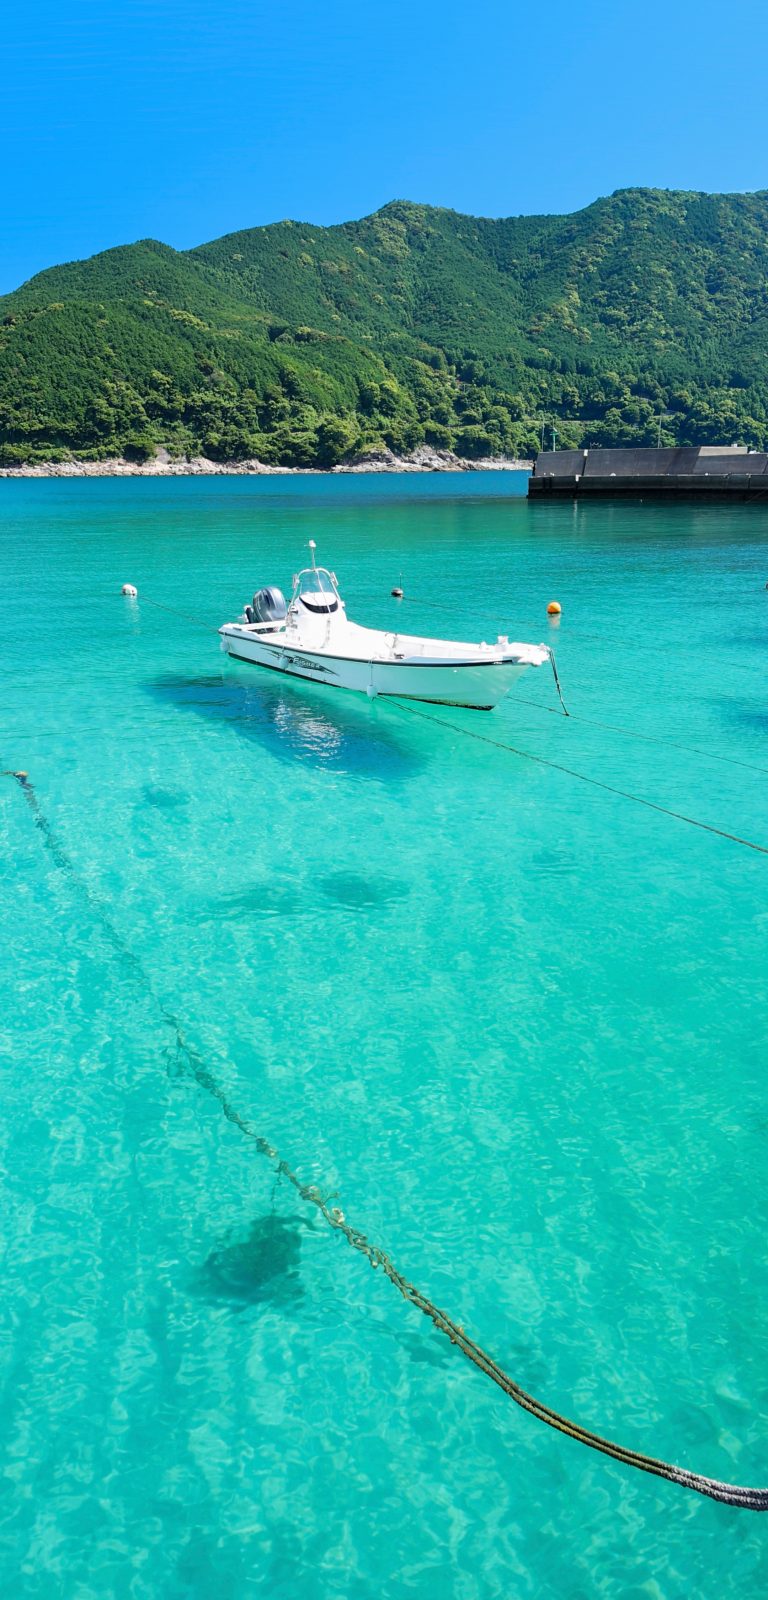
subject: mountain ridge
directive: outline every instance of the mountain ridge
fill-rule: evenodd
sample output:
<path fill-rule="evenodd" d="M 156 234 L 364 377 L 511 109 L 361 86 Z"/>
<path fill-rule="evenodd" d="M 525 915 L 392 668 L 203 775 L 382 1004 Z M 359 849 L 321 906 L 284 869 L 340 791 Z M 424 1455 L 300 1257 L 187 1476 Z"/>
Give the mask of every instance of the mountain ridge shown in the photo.
<path fill-rule="evenodd" d="M 161 444 L 174 455 L 203 454 L 218 460 L 258 457 L 272 464 L 330 466 L 352 453 L 386 447 L 402 454 L 425 444 L 469 457 L 534 454 L 543 430 L 563 444 L 657 443 L 743 442 L 762 448 L 768 441 L 768 191 L 727 195 L 628 187 L 572 213 L 489 219 L 397 198 L 359 220 L 324 226 L 289 219 L 233 232 L 183 251 L 149 238 L 46 269 L 0 300 L 0 464 L 128 453 L 141 460 Z"/>

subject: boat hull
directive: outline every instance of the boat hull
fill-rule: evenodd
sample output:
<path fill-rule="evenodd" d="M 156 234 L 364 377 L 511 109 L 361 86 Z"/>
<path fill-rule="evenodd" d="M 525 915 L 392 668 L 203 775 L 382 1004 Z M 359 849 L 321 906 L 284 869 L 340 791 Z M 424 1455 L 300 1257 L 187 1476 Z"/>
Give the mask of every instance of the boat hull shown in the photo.
<path fill-rule="evenodd" d="M 483 660 L 455 663 L 436 661 L 390 661 L 356 659 L 319 652 L 249 633 L 239 628 L 223 627 L 221 631 L 222 648 L 233 659 L 279 671 L 291 676 L 377 697 L 395 697 L 476 709 L 491 710 L 501 701 L 528 664 L 515 659 Z"/>

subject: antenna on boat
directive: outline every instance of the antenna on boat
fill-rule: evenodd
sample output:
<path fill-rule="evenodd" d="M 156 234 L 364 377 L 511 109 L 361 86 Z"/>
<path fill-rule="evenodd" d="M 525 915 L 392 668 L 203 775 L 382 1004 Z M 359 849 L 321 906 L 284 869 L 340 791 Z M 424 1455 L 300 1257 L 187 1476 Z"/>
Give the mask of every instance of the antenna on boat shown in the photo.
<path fill-rule="evenodd" d="M 311 553 L 313 570 L 316 569 L 315 552 L 317 547 L 315 540 L 311 540 L 307 543 Z"/>

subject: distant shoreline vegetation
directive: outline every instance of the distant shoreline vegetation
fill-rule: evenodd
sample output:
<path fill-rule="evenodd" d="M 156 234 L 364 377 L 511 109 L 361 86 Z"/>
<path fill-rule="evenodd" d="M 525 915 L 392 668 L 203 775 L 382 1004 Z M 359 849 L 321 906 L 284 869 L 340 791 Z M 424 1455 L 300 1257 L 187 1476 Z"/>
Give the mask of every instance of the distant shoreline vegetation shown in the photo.
<path fill-rule="evenodd" d="M 542 443 L 561 446 L 739 443 L 765 449 L 768 439 L 768 193 L 722 196 L 626 189 L 571 216 L 488 220 L 399 201 L 358 222 L 327 228 L 288 222 L 238 233 L 184 253 L 150 240 L 46 271 L 0 301 L 0 467 L 73 462 L 151 462 L 159 448 L 178 462 L 200 456 L 221 464 L 256 460 L 272 467 L 328 469 L 386 452 L 406 458 L 423 449 L 473 462 L 534 456 Z"/>

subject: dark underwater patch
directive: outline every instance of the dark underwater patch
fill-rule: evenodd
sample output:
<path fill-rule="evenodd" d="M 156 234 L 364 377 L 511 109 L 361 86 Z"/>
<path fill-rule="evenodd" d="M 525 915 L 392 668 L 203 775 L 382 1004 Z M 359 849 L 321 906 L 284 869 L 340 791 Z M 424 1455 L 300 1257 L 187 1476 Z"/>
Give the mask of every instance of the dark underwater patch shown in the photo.
<path fill-rule="evenodd" d="M 342 871 L 326 875 L 318 880 L 320 888 L 325 895 L 347 909 L 360 910 L 381 906 L 401 898 L 408 893 L 408 886 L 393 878 L 379 875 L 370 877 L 352 872 Z"/>
<path fill-rule="evenodd" d="M 575 857 L 569 852 L 558 847 L 552 848 L 543 848 L 534 853 L 532 863 L 535 868 L 537 875 L 547 877 L 560 877 L 572 875 L 578 870 L 578 863 Z"/>
<path fill-rule="evenodd" d="M 288 917 L 305 914 L 313 908 L 307 898 L 293 884 L 283 884 L 272 879 L 265 878 L 252 881 L 241 890 L 218 898 L 210 903 L 210 911 L 218 917 L 246 918 L 253 917 Z"/>
<path fill-rule="evenodd" d="M 768 711 L 754 707 L 750 708 L 744 708 L 737 710 L 734 714 L 735 719 L 743 726 L 758 730 L 759 732 L 768 734 Z M 747 760 L 746 753 L 743 759 Z"/>
<path fill-rule="evenodd" d="M 427 1328 L 421 1335 L 400 1331 L 395 1336 L 399 1345 L 405 1350 L 411 1361 L 417 1364 L 425 1364 L 437 1368 L 443 1368 L 450 1365 L 452 1352 L 445 1338 L 435 1330 L 431 1331 Z"/>
<path fill-rule="evenodd" d="M 144 804 L 163 810 L 173 810 L 187 806 L 190 797 L 182 791 L 151 784 L 145 784 L 142 789 L 142 796 Z"/>
<path fill-rule="evenodd" d="M 734 696 L 722 697 L 715 701 L 723 715 L 725 722 L 744 728 L 748 728 L 768 734 L 768 711 L 760 701 L 754 698 L 740 700 Z M 738 758 L 749 761 L 754 753 L 745 752 Z"/>
<path fill-rule="evenodd" d="M 234 1302 L 242 1306 L 269 1303 L 288 1306 L 300 1300 L 304 1293 L 300 1278 L 301 1236 L 307 1224 L 295 1219 L 269 1215 L 257 1219 L 244 1235 L 232 1230 L 204 1261 L 195 1287 L 204 1298 Z"/>
<path fill-rule="evenodd" d="M 383 907 L 400 899 L 409 892 L 409 885 L 390 876 L 370 877 L 352 872 L 341 871 L 316 878 L 299 881 L 283 881 L 275 877 L 264 877 L 251 880 L 240 889 L 205 901 L 200 913 L 205 919 L 250 921 L 264 919 L 314 917 L 325 914 L 324 903 L 329 901 L 345 910 L 360 911 Z"/>
<path fill-rule="evenodd" d="M 768 630 L 733 634 L 728 637 L 717 641 L 717 648 L 733 648 L 742 651 L 752 649 L 763 651 L 768 647 Z M 701 638 L 701 649 L 712 648 L 712 639 L 710 635 L 706 635 Z M 738 663 L 743 664 L 749 665 L 749 663 Z"/>

